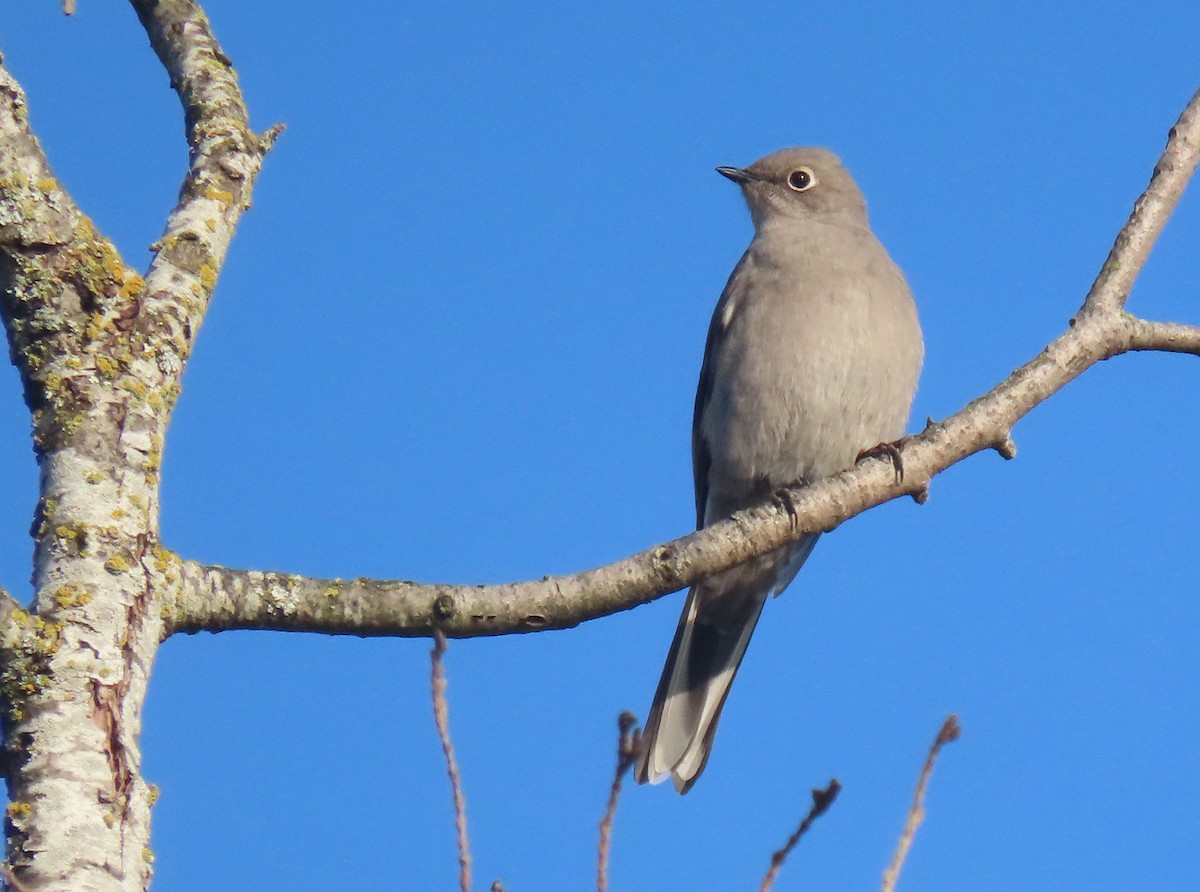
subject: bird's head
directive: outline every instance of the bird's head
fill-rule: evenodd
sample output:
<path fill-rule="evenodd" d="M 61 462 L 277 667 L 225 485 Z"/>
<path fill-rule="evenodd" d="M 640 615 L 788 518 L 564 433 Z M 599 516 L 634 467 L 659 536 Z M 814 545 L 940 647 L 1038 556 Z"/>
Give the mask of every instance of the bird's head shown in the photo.
<path fill-rule="evenodd" d="M 866 225 L 866 202 L 854 180 L 835 154 L 826 149 L 802 147 L 784 149 L 763 157 L 748 167 L 717 167 L 717 171 L 740 186 L 757 230 L 770 222 L 800 219 L 840 219 Z"/>

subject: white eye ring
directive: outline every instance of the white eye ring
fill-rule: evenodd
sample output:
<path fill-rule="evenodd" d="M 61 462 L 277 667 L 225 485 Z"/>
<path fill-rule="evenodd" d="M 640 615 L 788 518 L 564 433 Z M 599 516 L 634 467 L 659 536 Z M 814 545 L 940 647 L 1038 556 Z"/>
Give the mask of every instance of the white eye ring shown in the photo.
<path fill-rule="evenodd" d="M 801 167 L 791 172 L 788 176 L 786 181 L 788 186 L 795 191 L 800 192 L 804 192 L 810 189 L 817 184 L 817 179 L 813 169 L 806 167 Z"/>

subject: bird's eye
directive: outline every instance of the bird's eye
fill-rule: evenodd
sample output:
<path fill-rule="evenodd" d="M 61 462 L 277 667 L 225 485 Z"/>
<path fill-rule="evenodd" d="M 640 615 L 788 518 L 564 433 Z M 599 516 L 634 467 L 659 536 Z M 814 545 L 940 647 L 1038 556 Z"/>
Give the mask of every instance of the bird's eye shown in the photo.
<path fill-rule="evenodd" d="M 816 185 L 816 177 L 812 170 L 808 168 L 800 168 L 788 174 L 787 183 L 790 188 L 798 192 L 804 192 Z"/>

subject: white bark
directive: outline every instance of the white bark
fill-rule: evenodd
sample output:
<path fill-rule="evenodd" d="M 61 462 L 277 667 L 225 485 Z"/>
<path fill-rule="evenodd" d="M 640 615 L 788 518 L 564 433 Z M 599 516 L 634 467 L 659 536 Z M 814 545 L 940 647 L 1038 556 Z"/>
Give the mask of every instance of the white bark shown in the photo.
<path fill-rule="evenodd" d="M 193 155 L 180 197 L 144 279 L 128 268 L 56 181 L 31 130 L 20 86 L 0 67 L 0 275 L 5 290 L 0 308 L 33 417 L 42 491 L 35 531 L 34 610 L 8 610 L 3 691 L 8 708 L 5 731 L 9 771 L 9 860 L 14 880 L 27 890 L 142 890 L 152 876 L 149 822 L 153 793 L 141 778 L 138 738 L 148 677 L 164 630 L 163 605 L 180 585 L 177 560 L 158 545 L 159 472 L 165 431 L 181 374 L 233 232 L 273 133 L 261 139 L 250 131 L 234 76 L 198 6 L 190 2 L 133 3 L 184 103 Z"/>

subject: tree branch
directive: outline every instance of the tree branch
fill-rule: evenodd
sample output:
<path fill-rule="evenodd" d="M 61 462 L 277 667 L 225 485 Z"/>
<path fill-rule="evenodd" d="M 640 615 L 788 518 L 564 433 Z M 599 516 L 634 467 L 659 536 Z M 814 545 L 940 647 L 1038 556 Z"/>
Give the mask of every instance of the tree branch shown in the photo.
<path fill-rule="evenodd" d="M 959 739 L 962 732 L 955 715 L 951 715 L 945 720 L 928 752 L 914 793 L 914 797 L 907 816 L 905 826 L 892 859 L 884 874 L 880 892 L 893 892 L 906 860 L 917 830 L 925 818 L 924 803 L 925 792 L 937 758 L 944 746 Z"/>
<path fill-rule="evenodd" d="M 1192 97 L 1169 134 L 1167 144 L 1156 165 L 1147 188 L 1135 203 L 1131 216 L 1119 233 L 1102 269 L 1085 300 L 1083 312 L 1112 314 L 1124 306 L 1135 280 L 1145 263 L 1153 246 L 1178 202 L 1200 159 L 1200 91 Z"/>
<path fill-rule="evenodd" d="M 171 354 L 159 357 L 159 365 L 177 380 L 202 321 L 240 215 L 249 207 L 253 184 L 265 156 L 283 128 L 278 125 L 258 136 L 251 130 L 247 110 L 230 61 L 217 42 L 202 8 L 191 0 L 132 0 L 132 4 L 183 105 L 191 161 L 180 191 L 179 202 L 168 217 L 164 234 L 152 247 L 156 252 L 146 276 L 147 291 L 138 330 L 168 334 L 166 341 L 175 346 Z"/>
<path fill-rule="evenodd" d="M 1016 454 L 1010 431 L 1020 419 L 1095 363 L 1132 350 L 1159 350 L 1200 354 L 1200 328 L 1136 319 L 1121 311 L 1129 290 L 1200 159 L 1200 93 L 1196 93 L 1173 129 L 1150 183 L 1120 233 L 1096 281 L 1069 329 L 993 389 L 941 423 L 929 423 L 921 434 L 905 440 L 901 448 L 905 479 L 896 480 L 890 462 L 872 459 L 808 487 L 786 491 L 785 497 L 739 513 L 724 521 L 598 569 L 536 581 L 488 586 L 447 585 L 360 579 L 347 582 L 183 563 L 180 597 L 169 613 L 170 631 L 265 629 L 364 635 L 427 635 L 435 624 L 450 636 L 493 635 L 567 627 L 642 604 L 816 531 L 828 531 L 864 510 L 906 494 L 921 498 L 935 475 L 974 453 L 993 448 L 1007 459 Z"/>
<path fill-rule="evenodd" d="M 1129 316 L 1124 320 L 1127 331 L 1127 349 L 1131 351 L 1153 351 L 1183 353 L 1200 355 L 1200 327 L 1170 322 L 1152 321 Z"/>
<path fill-rule="evenodd" d="M 608 872 L 611 853 L 612 834 L 616 810 L 624 778 L 636 762 L 640 744 L 640 733 L 635 715 L 623 711 L 618 718 L 618 728 L 617 761 L 604 814 L 599 824 L 599 838 L 597 852 L 597 892 L 608 892 Z"/>
<path fill-rule="evenodd" d="M 81 427 L 80 420 L 89 403 L 84 393 L 96 377 L 112 377 L 127 349 L 110 349 L 111 337 L 142 289 L 142 278 L 124 264 L 114 246 L 98 232 L 55 177 L 31 128 L 25 92 L 0 61 L 0 314 L 6 326 L 11 358 L 20 373 L 26 401 L 33 415 L 35 443 L 43 451 L 57 448 Z"/>
<path fill-rule="evenodd" d="M 434 634 L 434 647 L 431 653 L 431 689 L 435 724 L 447 769 L 447 775 L 450 782 L 455 820 L 456 841 L 458 850 L 460 892 L 470 892 L 472 870 L 465 798 L 461 777 L 449 726 L 449 710 L 446 694 L 447 685 L 444 663 L 447 642 L 445 636 L 435 629 Z"/>
<path fill-rule="evenodd" d="M 24 94 L 0 66 L 0 309 L 32 414 L 40 469 L 40 497 L 34 524 L 34 610 L 9 610 L 13 625 L 0 666 L 0 699 L 4 700 L 10 807 L 5 826 L 11 875 L 28 888 L 144 889 L 150 882 L 153 857 L 148 845 L 152 792 L 141 776 L 137 742 L 148 675 L 164 624 L 159 599 L 177 583 L 166 575 L 174 558 L 157 547 L 159 475 L 166 426 L 183 368 L 233 232 L 274 131 L 261 138 L 250 132 L 237 83 L 195 3 L 166 0 L 134 4 L 183 101 L 191 153 L 189 170 L 145 280 L 130 269 L 56 182 L 29 127 Z"/>
<path fill-rule="evenodd" d="M 769 867 L 761 883 L 759 892 L 770 892 L 787 858 L 811 828 L 817 819 L 824 815 L 836 800 L 842 788 L 838 780 L 834 777 L 824 789 L 818 788 L 811 790 L 812 804 L 809 811 L 782 847 L 773 853 Z"/>

